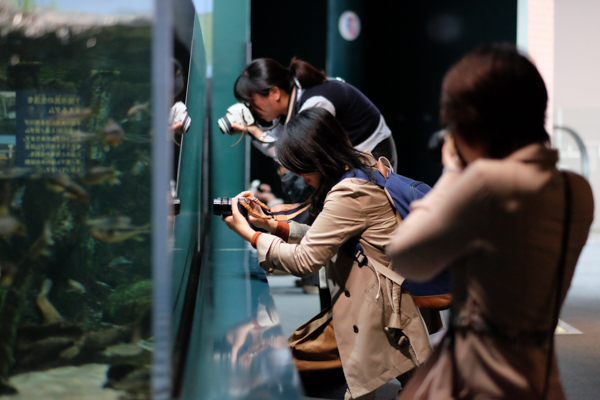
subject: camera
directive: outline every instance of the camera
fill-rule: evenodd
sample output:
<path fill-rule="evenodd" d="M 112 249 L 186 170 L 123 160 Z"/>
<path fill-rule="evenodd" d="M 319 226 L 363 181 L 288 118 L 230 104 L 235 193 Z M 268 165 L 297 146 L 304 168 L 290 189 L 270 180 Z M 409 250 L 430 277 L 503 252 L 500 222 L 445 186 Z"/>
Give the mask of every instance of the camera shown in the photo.
<path fill-rule="evenodd" d="M 228 113 L 222 118 L 218 119 L 218 124 L 223 134 L 233 134 L 235 130 L 231 125 L 235 123 L 244 125 L 252 125 L 256 123 L 255 119 L 250 110 L 245 104 L 241 103 L 237 103 L 228 108 Z"/>
<path fill-rule="evenodd" d="M 436 162 L 441 164 L 442 160 L 442 148 L 445 141 L 446 131 L 443 129 L 432 134 L 428 142 L 427 146 L 430 153 L 433 157 Z"/>
<path fill-rule="evenodd" d="M 219 197 L 213 200 L 213 214 L 217 216 L 232 216 L 232 198 L 226 197 Z M 246 218 L 248 217 L 248 210 L 239 203 L 248 201 L 244 198 L 238 198 L 238 209 L 242 215 Z"/>
<path fill-rule="evenodd" d="M 169 114 L 169 123 L 172 127 L 173 124 L 181 122 L 182 126 L 183 132 L 187 132 L 189 129 L 191 123 L 191 119 L 187 113 L 187 108 L 183 102 L 176 102 L 172 107 Z"/>

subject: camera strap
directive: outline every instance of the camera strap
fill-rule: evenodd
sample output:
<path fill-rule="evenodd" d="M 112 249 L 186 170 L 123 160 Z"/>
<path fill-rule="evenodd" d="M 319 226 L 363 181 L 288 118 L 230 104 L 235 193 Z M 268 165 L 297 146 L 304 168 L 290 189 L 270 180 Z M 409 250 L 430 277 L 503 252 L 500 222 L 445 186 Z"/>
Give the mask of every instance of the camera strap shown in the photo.
<path fill-rule="evenodd" d="M 286 221 L 290 220 L 294 218 L 305 211 L 310 207 L 310 203 L 301 203 L 299 204 L 283 204 L 275 206 L 271 209 L 271 214 L 274 220 L 279 221 Z M 290 213 L 287 212 L 294 210 L 294 212 Z"/>
<path fill-rule="evenodd" d="M 287 221 L 295 217 L 305 211 L 310 207 L 310 203 L 286 204 L 280 204 L 270 208 L 257 199 L 251 200 L 246 198 L 246 201 L 239 203 L 245 208 L 246 208 L 249 214 L 257 218 L 281 221 Z M 255 212 L 249 204 L 250 201 L 254 203 L 267 212 L 267 214 L 263 215 Z"/>
<path fill-rule="evenodd" d="M 297 90 L 297 86 L 294 86 L 290 95 L 290 97 L 288 105 L 288 110 L 285 122 L 287 124 L 292 115 L 293 108 L 295 103 L 296 99 L 295 100 Z"/>

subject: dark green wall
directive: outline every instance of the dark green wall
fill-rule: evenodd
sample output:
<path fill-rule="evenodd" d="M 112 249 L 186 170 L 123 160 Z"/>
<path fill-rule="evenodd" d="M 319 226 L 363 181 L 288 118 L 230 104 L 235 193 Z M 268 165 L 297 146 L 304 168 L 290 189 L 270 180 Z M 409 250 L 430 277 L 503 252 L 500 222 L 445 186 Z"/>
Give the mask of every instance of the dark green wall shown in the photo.
<path fill-rule="evenodd" d="M 307 1 L 299 2 L 272 0 L 252 0 L 251 36 L 254 58 L 269 56 L 285 64 L 296 54 L 322 69 L 327 64 L 329 73 L 341 76 L 361 89 L 381 111 L 393 133 L 397 145 L 399 160 L 399 173 L 433 184 L 439 175 L 441 168 L 428 153 L 426 145 L 431 134 L 439 128 L 439 95 L 442 78 L 449 67 L 469 51 L 480 45 L 493 42 L 516 42 L 517 0 L 496 0 L 492 1 L 470 0 L 380 0 L 376 1 L 354 0 Z M 327 32 L 329 2 L 329 11 L 341 14 L 344 4 L 361 16 L 361 36 L 354 42 L 345 44 L 337 32 L 337 17 L 330 17 L 330 28 Z M 252 177 L 277 182 L 268 159 L 256 150 L 252 155 Z"/>
<path fill-rule="evenodd" d="M 441 83 L 446 71 L 466 53 L 483 44 L 495 42 L 516 42 L 517 0 L 482 1 L 478 0 L 390 1 L 365 2 L 363 28 L 366 44 L 364 54 L 364 80 L 363 91 L 380 109 L 393 133 L 398 151 L 398 173 L 433 184 L 439 175 L 441 167 L 434 163 L 426 148 L 430 135 L 441 127 L 439 123 L 439 98 Z"/>
<path fill-rule="evenodd" d="M 310 63 L 320 70 L 326 70 L 327 24 L 327 0 L 282 1 L 272 0 L 251 0 L 251 26 L 252 58 L 272 58 L 287 67 L 293 57 L 297 57 Z M 251 153 L 251 179 L 259 179 L 270 184 L 277 196 L 282 197 L 279 179 L 275 171 L 274 162 L 252 146 Z"/>

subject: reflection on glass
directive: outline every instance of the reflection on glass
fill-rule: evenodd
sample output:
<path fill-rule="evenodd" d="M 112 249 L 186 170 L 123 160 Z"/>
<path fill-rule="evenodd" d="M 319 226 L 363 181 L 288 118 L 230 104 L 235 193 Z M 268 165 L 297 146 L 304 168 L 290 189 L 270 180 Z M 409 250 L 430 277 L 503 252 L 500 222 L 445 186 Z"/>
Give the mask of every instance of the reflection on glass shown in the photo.
<path fill-rule="evenodd" d="M 151 22 L 149 18 L 108 16 L 36 10 L 26 13 L 2 3 L 0 7 L 0 45 L 4 56 L 0 60 L 0 395 L 18 392 L 29 398 L 147 398 L 150 394 L 150 369 L 153 346 L 151 327 L 152 294 L 150 236 L 151 73 L 150 68 Z"/>
<path fill-rule="evenodd" d="M 299 385 L 299 379 L 290 355 L 287 340 L 283 337 L 279 323 L 279 318 L 274 307 L 273 299 L 269 293 L 264 293 L 258 297 L 258 304 L 253 318 L 243 321 L 228 329 L 220 344 L 216 345 L 215 360 L 221 361 L 216 364 L 229 371 L 224 375 L 228 377 L 229 386 L 226 391 L 230 398 L 249 399 L 265 399 L 284 398 L 288 396 L 294 397 L 291 393 L 296 393 Z"/>

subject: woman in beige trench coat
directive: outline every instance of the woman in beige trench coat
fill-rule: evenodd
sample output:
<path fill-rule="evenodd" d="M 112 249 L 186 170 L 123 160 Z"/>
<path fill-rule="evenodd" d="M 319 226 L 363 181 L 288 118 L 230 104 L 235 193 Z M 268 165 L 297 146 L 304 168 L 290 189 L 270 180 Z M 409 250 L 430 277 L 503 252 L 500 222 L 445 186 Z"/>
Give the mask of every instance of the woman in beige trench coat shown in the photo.
<path fill-rule="evenodd" d="M 551 352 L 557 305 L 562 305 L 593 218 L 593 201 L 590 187 L 585 179 L 573 173 L 562 174 L 556 167 L 558 152 L 547 146 L 548 138 L 544 125 L 547 96 L 544 82 L 533 64 L 510 46 L 496 45 L 479 49 L 464 58 L 447 73 L 442 86 L 441 115 L 450 132 L 442 151 L 445 172 L 429 194 L 411 205 L 411 212 L 396 232 L 388 248 L 394 270 L 411 279 L 423 280 L 433 276 L 447 265 L 451 265 L 453 299 L 451 328 L 426 365 L 418 371 L 399 398 L 412 400 L 485 399 L 536 400 L 544 399 L 561 400 L 565 398 L 560 382 L 555 358 Z M 565 225 L 568 233 L 562 285 L 559 290 L 559 269 Z"/>
<path fill-rule="evenodd" d="M 399 221 L 384 190 L 373 183 L 355 178 L 340 179 L 350 169 L 361 169 L 371 175 L 376 162 L 369 153 L 361 155 L 353 149 L 341 127 L 328 111 L 318 108 L 313 108 L 304 111 L 290 121 L 277 145 L 277 153 L 281 164 L 291 171 L 303 176 L 307 183 L 316 187 L 311 203 L 316 219 L 310 227 L 292 222 L 284 223 L 253 218 L 253 222 L 276 235 L 262 234 L 255 232 L 237 210 L 237 204 L 231 204 L 235 215 L 224 219 L 228 226 L 257 247 L 259 263 L 266 271 L 283 270 L 297 276 L 308 276 L 326 265 L 333 306 L 331 319 L 344 375 L 348 384 L 347 398 L 374 398 L 374 390 L 394 378 L 407 375 L 430 355 L 428 335 L 413 299 L 406 291 L 401 293 L 399 304 L 394 304 L 389 289 L 392 284 L 367 266 L 359 266 L 350 253 L 341 250 L 342 245 L 352 238 L 357 238 L 367 258 L 389 268 L 390 264 L 383 250 Z M 400 315 L 401 329 L 385 329 L 394 310 Z M 302 332 L 308 334 L 318 328 L 319 319 L 303 327 Z M 250 197 L 251 193 L 246 192 L 242 196 Z"/>

